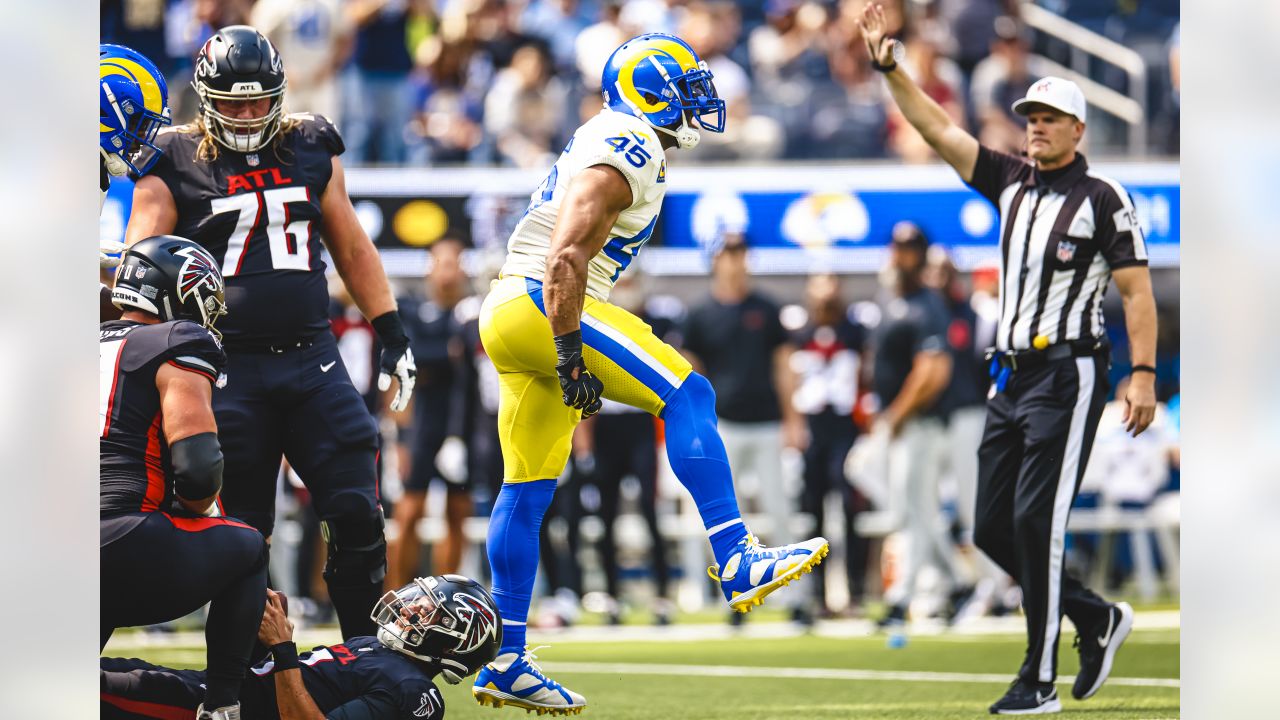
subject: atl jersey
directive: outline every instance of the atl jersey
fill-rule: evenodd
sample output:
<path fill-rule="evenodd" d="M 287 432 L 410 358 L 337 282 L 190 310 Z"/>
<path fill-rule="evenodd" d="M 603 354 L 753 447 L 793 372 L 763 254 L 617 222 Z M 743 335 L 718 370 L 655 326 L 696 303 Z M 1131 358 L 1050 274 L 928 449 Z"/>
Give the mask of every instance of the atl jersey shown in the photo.
<path fill-rule="evenodd" d="M 317 647 L 299 655 L 303 684 L 321 712 L 328 715 L 338 708 L 361 698 L 378 701 L 379 706 L 395 705 L 397 720 L 437 720 L 444 717 L 444 703 L 439 691 L 431 680 L 425 664 L 385 647 L 374 636 L 353 637 L 343 644 Z M 253 675 L 268 679 L 274 668 L 274 661 L 268 660 L 250 669 Z M 271 692 L 274 697 L 274 683 L 268 683 Z"/>
<path fill-rule="evenodd" d="M 266 344 L 311 336 L 328 328 L 328 292 L 320 238 L 321 198 L 332 176 L 332 158 L 345 150 L 335 126 L 322 116 L 295 114 L 286 117 L 299 125 L 268 147 L 256 153 L 237 153 L 220 146 L 215 161 L 197 159 L 201 137 L 192 125 L 163 129 L 155 142 L 163 152 L 150 174 L 162 179 L 173 195 L 178 217 L 173 233 L 201 244 L 219 261 L 226 284 L 225 298 L 229 313 L 218 325 L 228 343 Z"/>
<path fill-rule="evenodd" d="M 544 277 L 547 255 L 560 208 L 573 180 L 583 169 L 597 165 L 608 165 L 616 169 L 626 178 L 632 193 L 632 204 L 619 215 L 601 252 L 590 260 L 586 294 L 605 302 L 615 282 L 653 233 L 666 189 L 665 153 L 652 127 L 636 117 L 606 109 L 578 129 L 540 187 L 532 193 L 530 205 L 514 230 L 508 244 L 508 256 L 501 274 L 527 277 L 541 281 Z"/>
<path fill-rule="evenodd" d="M 164 509 L 172 497 L 172 483 L 169 478 L 168 445 L 163 433 L 160 398 L 156 383 L 157 370 L 166 363 L 199 374 L 215 383 L 225 364 L 224 352 L 209 330 L 191 321 L 181 320 L 149 325 L 124 320 L 105 322 L 100 327 L 100 513 L 103 518 L 120 517 L 119 522 L 103 523 L 103 545 L 121 536 L 142 520 L 140 514 Z"/>

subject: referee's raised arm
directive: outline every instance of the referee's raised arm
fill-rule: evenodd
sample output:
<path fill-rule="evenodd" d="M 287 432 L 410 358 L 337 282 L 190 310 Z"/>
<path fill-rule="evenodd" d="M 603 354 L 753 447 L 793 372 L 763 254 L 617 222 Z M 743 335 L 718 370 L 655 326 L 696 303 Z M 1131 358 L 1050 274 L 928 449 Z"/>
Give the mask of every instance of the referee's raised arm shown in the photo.
<path fill-rule="evenodd" d="M 926 94 L 898 64 L 903 53 L 902 44 L 886 36 L 887 29 L 883 7 L 874 3 L 868 3 L 859 22 L 874 68 L 884 74 L 894 100 L 904 116 L 938 154 L 959 173 L 961 179 L 968 183 L 972 181 L 979 154 L 979 141 L 953 122 L 941 106 Z"/>

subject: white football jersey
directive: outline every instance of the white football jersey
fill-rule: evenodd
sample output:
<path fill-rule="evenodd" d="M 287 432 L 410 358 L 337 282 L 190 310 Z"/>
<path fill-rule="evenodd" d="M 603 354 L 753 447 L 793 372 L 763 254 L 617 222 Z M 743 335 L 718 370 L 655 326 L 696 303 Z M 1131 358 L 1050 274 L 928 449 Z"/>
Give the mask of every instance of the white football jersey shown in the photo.
<path fill-rule="evenodd" d="M 653 232 L 666 188 L 665 155 L 656 132 L 647 123 L 633 116 L 606 109 L 578 129 L 542 184 L 531 196 L 530 205 L 512 233 L 502 274 L 526 277 L 541 281 L 544 276 L 548 251 L 561 204 L 574 177 L 587 167 L 604 164 L 615 168 L 627 179 L 632 191 L 633 203 L 620 214 L 602 250 L 589 263 L 586 293 L 594 298 L 605 302 L 618 277 L 629 265 Z"/>

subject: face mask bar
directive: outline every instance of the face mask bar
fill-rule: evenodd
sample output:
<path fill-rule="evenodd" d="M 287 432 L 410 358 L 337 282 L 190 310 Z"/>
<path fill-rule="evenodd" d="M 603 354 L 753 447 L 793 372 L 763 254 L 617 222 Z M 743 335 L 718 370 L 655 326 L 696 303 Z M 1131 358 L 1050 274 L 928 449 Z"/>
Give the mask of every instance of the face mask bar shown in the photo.
<path fill-rule="evenodd" d="M 386 592 L 376 605 L 371 618 L 385 631 L 408 647 L 419 648 L 429 632 L 436 632 L 461 641 L 464 635 L 455 628 L 455 619 L 438 606 L 430 589 L 422 586 L 422 581 L 418 578 L 416 587 Z"/>
<path fill-rule="evenodd" d="M 116 137 L 120 143 L 120 152 L 116 155 L 124 164 L 130 177 L 136 179 L 147 172 L 159 158 L 161 151 L 152 143 L 160 129 L 171 124 L 170 110 L 166 106 L 163 115 L 144 108 L 131 127 L 109 86 L 104 83 L 102 87 L 121 127 Z"/>
<path fill-rule="evenodd" d="M 668 81 L 669 85 L 674 83 L 676 99 L 673 103 L 683 111 L 691 113 L 701 128 L 711 132 L 723 133 L 726 121 L 726 105 L 724 100 L 718 96 L 710 71 L 706 69 L 704 61 L 698 70 L 691 71 Z"/>
<path fill-rule="evenodd" d="M 202 91 L 197 88 L 202 104 L 201 111 L 214 139 L 227 148 L 239 152 L 255 152 L 271 141 L 278 132 L 283 111 L 283 97 L 287 83 L 283 82 L 278 88 L 269 92 L 249 93 L 230 93 L 206 89 Z M 267 114 L 259 118 L 241 119 L 233 118 L 216 110 L 214 101 L 251 101 L 270 98 L 272 103 Z"/>

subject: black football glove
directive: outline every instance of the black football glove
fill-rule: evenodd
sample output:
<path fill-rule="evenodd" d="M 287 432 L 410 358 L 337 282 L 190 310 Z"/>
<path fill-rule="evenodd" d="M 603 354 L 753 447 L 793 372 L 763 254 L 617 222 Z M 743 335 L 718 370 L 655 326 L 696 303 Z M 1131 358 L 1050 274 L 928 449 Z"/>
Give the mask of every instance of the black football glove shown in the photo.
<path fill-rule="evenodd" d="M 583 350 L 581 331 L 579 330 L 554 338 L 557 352 L 557 365 L 556 369 L 563 394 L 562 399 L 567 406 L 582 410 L 583 418 L 592 416 L 602 408 L 603 383 L 593 374 L 587 370 L 582 355 Z"/>
<path fill-rule="evenodd" d="M 391 411 L 398 412 L 404 410 L 407 406 L 416 381 L 416 364 L 400 319 L 397 311 L 393 310 L 374 318 L 371 323 L 383 346 L 380 362 L 380 374 L 378 380 L 378 390 L 383 391 L 389 390 L 393 375 L 399 383 L 396 394 L 390 405 Z"/>

